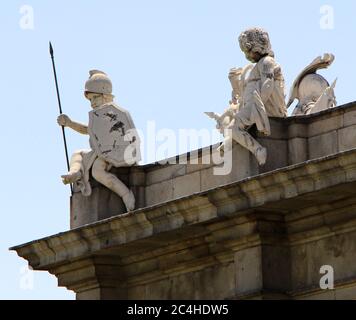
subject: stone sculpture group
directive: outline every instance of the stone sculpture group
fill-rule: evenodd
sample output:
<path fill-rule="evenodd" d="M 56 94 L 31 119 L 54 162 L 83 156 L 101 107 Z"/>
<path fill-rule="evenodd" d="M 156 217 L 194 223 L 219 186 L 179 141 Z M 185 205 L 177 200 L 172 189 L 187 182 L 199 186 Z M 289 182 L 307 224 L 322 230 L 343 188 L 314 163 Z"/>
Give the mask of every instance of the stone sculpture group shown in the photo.
<path fill-rule="evenodd" d="M 251 28 L 241 33 L 239 37 L 240 48 L 251 63 L 242 68 L 232 68 L 229 73 L 229 78 L 233 90 L 229 106 L 221 115 L 214 112 L 205 113 L 217 122 L 217 128 L 224 136 L 224 141 L 219 148 L 221 153 L 230 151 L 233 140 L 248 150 L 256 157 L 259 165 L 265 165 L 267 157 L 267 150 L 250 134 L 249 130 L 253 125 L 261 135 L 269 136 L 271 132 L 269 117 L 287 117 L 287 108 L 291 106 L 295 100 L 299 100 L 292 114 L 296 116 L 306 115 L 337 106 L 334 91 L 336 80 L 330 85 L 328 81 L 316 72 L 320 69 L 329 67 L 334 62 L 334 57 L 331 53 L 317 58 L 303 70 L 293 83 L 288 103 L 285 102 L 285 85 L 282 69 L 275 59 L 268 32 L 260 28 Z M 132 191 L 109 170 L 113 167 L 131 166 L 140 162 L 140 140 L 129 112 L 115 104 L 112 92 L 112 83 L 108 76 L 102 71 L 92 70 L 85 86 L 85 96 L 90 102 L 93 110 L 89 113 L 89 126 L 72 121 L 67 115 L 60 115 L 57 120 L 59 126 L 68 127 L 82 134 L 89 135 L 91 150 L 81 150 L 73 154 L 70 164 L 70 171 L 61 177 L 65 184 L 75 184 L 80 190 L 84 196 L 90 196 L 92 191 L 90 183 L 90 171 L 93 178 L 121 197 L 128 211 L 135 210 L 135 198 Z"/>
<path fill-rule="evenodd" d="M 253 153 L 260 165 L 264 165 L 267 158 L 267 150 L 256 141 L 248 131 L 254 124 L 261 134 L 267 136 L 271 135 L 269 117 L 287 117 L 287 110 L 297 98 L 298 104 L 292 114 L 297 116 L 306 115 L 337 106 L 334 91 L 336 80 L 330 86 L 327 80 L 315 72 L 320 69 L 330 67 L 335 57 L 331 54 L 326 54 L 322 57 L 318 57 L 302 71 L 293 83 L 288 104 L 285 103 L 285 86 L 283 74 L 280 65 L 276 62 L 268 33 L 260 28 L 251 28 L 241 33 L 239 40 L 240 47 L 247 59 L 253 63 L 241 68 L 234 68 L 230 70 L 229 77 L 233 90 L 229 106 L 222 115 L 212 112 L 205 112 L 208 116 L 216 120 L 218 129 L 224 136 L 224 143 L 220 146 L 221 151 L 231 148 L 232 139 Z"/>

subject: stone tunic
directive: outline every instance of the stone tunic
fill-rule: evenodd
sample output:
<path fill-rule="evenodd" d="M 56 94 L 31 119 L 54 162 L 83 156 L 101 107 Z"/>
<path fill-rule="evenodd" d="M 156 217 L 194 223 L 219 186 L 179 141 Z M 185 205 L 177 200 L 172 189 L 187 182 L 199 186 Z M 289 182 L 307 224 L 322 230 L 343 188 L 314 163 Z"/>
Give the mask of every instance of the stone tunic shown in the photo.
<path fill-rule="evenodd" d="M 266 56 L 257 63 L 251 71 L 246 84 L 242 99 L 242 107 L 236 116 L 243 124 L 246 127 L 256 124 L 258 130 L 266 135 L 270 135 L 270 127 L 268 117 L 287 117 L 287 110 L 285 102 L 284 85 L 284 79 L 280 67 L 271 56 Z M 273 89 L 271 94 L 267 101 L 262 101 L 261 97 L 261 93 L 263 82 L 270 77 L 273 79 Z"/>

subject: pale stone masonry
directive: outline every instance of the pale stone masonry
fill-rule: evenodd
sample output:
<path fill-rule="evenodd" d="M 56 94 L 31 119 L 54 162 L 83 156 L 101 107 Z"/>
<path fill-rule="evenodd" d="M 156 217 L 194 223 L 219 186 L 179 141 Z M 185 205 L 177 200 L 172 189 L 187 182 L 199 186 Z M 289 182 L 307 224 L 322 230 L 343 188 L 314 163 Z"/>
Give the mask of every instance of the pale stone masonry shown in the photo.
<path fill-rule="evenodd" d="M 121 199 L 100 185 L 93 183 L 93 195 L 87 199 L 77 191 L 71 199 L 71 226 L 72 230 L 12 248 L 36 270 L 45 270 L 57 276 L 59 285 L 75 291 L 78 299 L 266 299 L 356 299 L 356 102 L 311 115 L 281 119 L 271 119 L 272 136 L 264 138 L 257 136 L 259 143 L 268 149 L 267 163 L 261 168 L 247 150 L 235 144 L 233 148 L 233 170 L 228 176 L 213 176 L 213 165 L 191 164 L 191 159 L 197 159 L 194 153 L 187 156 L 188 164 L 164 165 L 154 164 L 129 168 L 119 168 L 114 171 L 134 192 L 139 209 L 129 214 L 120 214 L 125 211 Z M 334 267 L 335 290 L 322 290 L 319 285 L 320 269 L 324 264 Z M 201 149 L 197 156 L 212 154 Z"/>
<path fill-rule="evenodd" d="M 353 103 L 312 115 L 286 118 L 271 118 L 271 136 L 257 139 L 260 143 L 268 148 L 268 158 L 265 166 L 259 167 L 254 157 L 244 148 L 237 144 L 233 145 L 233 161 L 231 174 L 219 176 L 213 174 L 213 160 L 210 165 L 202 165 L 202 155 L 208 158 L 213 157 L 210 150 L 217 152 L 214 146 L 185 155 L 188 164 L 164 165 L 152 164 L 130 168 L 122 168 L 114 169 L 119 178 L 134 190 L 137 207 L 142 208 L 208 190 L 229 183 L 287 166 L 354 148 L 356 148 L 356 104 Z M 83 197 L 80 192 L 75 193 L 71 203 L 71 228 L 76 227 L 125 212 L 125 207 L 120 198 L 93 180 L 93 195 L 89 197 Z M 201 164 L 190 164 L 195 161 Z M 172 162 L 172 158 L 166 160 Z"/>

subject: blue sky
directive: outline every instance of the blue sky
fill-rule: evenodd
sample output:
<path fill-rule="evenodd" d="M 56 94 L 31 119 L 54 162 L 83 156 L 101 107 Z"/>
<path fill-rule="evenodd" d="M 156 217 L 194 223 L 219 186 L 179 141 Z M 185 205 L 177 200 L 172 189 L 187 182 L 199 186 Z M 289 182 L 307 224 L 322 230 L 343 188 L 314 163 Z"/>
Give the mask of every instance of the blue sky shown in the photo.
<path fill-rule="evenodd" d="M 356 1 L 321 1 L 317 0 L 277 1 L 182 0 L 82 1 L 41 1 L 30 0 L 26 1 L 4 1 L 0 2 L 1 63 L 2 119 L 0 130 L 2 141 L 2 155 L 1 159 L 2 179 L 0 209 L 1 214 L 0 269 L 0 299 L 74 299 L 73 293 L 57 286 L 56 278 L 45 272 L 34 272 L 33 287 L 26 290 L 21 286 L 25 261 L 8 251 L 8 247 L 69 229 L 69 190 L 61 184 L 59 176 L 66 171 L 60 128 L 56 125 L 57 105 L 47 41 L 52 40 L 54 46 L 64 112 L 77 121 L 87 122 L 90 106 L 83 96 L 83 87 L 90 69 L 102 69 L 112 77 L 117 102 L 130 111 L 137 127 L 145 131 L 147 121 L 154 120 L 158 129 L 204 128 L 213 129 L 215 124 L 204 115 L 204 111 L 220 111 L 226 107 L 231 91 L 227 75 L 230 67 L 246 65 L 246 61 L 238 46 L 237 39 L 240 32 L 250 26 L 261 26 L 269 31 L 277 61 L 281 64 L 287 82 L 287 93 L 297 73 L 318 55 L 328 52 L 336 54 L 336 60 L 329 70 L 321 72 L 331 81 L 339 77 L 336 89 L 337 101 L 341 104 L 356 100 L 354 85 L 355 63 L 351 60 L 355 49 Z M 331 5 L 334 11 L 334 28 L 325 30 L 320 27 L 322 5 Z M 30 4 L 34 13 L 34 29 L 22 30 L 20 7 Z M 70 152 L 88 146 L 88 138 L 68 131 L 67 136 Z"/>

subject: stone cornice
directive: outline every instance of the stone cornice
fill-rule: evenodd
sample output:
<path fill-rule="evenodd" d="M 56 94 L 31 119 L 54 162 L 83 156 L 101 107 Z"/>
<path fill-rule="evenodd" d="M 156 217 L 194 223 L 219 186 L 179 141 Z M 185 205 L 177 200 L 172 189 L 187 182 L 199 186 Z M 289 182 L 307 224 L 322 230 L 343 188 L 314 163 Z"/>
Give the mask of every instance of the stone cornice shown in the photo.
<path fill-rule="evenodd" d="M 89 258 L 96 255 L 115 254 L 119 256 L 127 256 L 139 253 L 139 241 L 146 241 L 152 250 L 161 248 L 167 245 L 181 242 L 187 239 L 193 239 L 200 236 L 205 237 L 216 231 L 209 228 L 209 224 L 230 219 L 242 219 L 248 213 L 260 210 L 264 212 L 286 214 L 311 205 L 312 197 L 308 201 L 308 196 L 319 191 L 324 192 L 329 188 L 337 188 L 330 196 L 336 199 L 356 194 L 356 149 L 352 150 L 290 166 L 206 191 L 168 202 L 104 220 L 69 231 L 11 248 L 21 257 L 25 258 L 34 269 L 47 270 L 59 267 L 71 261 Z M 338 191 L 337 187 L 346 184 L 354 185 L 347 191 Z M 167 242 L 163 243 L 158 238 L 164 234 Z M 231 243 L 230 247 L 241 246 L 241 243 Z M 250 241 L 247 236 L 241 237 L 241 241 Z M 254 242 L 260 240 L 252 236 Z M 298 241 L 297 234 L 294 240 Z"/>

